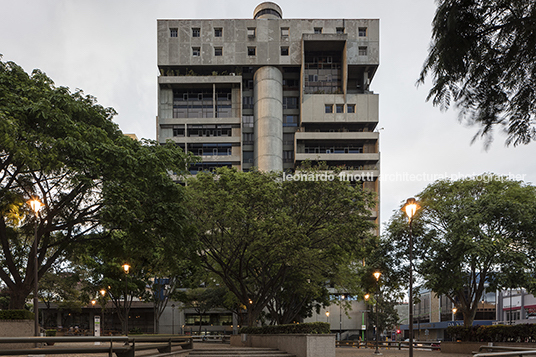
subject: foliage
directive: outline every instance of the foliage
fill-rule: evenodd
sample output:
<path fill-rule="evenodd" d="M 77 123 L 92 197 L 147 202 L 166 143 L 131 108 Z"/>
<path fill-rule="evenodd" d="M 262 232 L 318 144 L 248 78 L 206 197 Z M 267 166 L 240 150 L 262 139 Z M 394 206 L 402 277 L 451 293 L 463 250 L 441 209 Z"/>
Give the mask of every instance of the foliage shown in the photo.
<path fill-rule="evenodd" d="M 313 323 L 290 324 L 280 325 L 273 325 L 258 327 L 244 327 L 240 328 L 239 333 L 250 334 L 330 334 L 331 332 L 329 323 L 319 322 L 315 322 Z"/>
<path fill-rule="evenodd" d="M 534 124 L 536 109 L 536 22 L 536 3 L 532 0 L 437 0 L 438 6 L 433 22 L 432 42 L 418 82 L 422 83 L 429 74 L 434 82 L 427 99 L 433 98 L 433 103 L 446 110 L 454 103 L 461 109 L 460 116 L 470 122 L 481 127 L 475 136 L 485 137 L 488 144 L 492 138 L 493 127 L 501 127 L 507 134 L 506 145 L 528 144 L 536 138 L 536 130 Z"/>
<path fill-rule="evenodd" d="M 468 327 L 462 326 L 451 326 L 447 328 L 447 333 L 453 340 L 457 340 L 475 342 L 525 342 L 532 343 L 536 342 L 536 325 L 532 324 L 526 324 L 504 325 L 496 325 L 472 326 Z"/>
<path fill-rule="evenodd" d="M 140 254 L 149 246 L 159 247 L 166 254 L 172 253 L 157 243 L 163 236 L 175 242 L 170 248 L 177 248 L 183 237 L 185 217 L 182 201 L 182 188 L 171 180 L 167 171 L 180 172 L 187 167 L 189 158 L 181 149 L 171 144 L 163 146 L 151 141 L 139 142 L 124 136 L 112 120 L 115 110 L 98 105 L 93 97 L 84 95 L 80 90 L 72 93 L 65 87 L 55 87 L 53 81 L 37 69 L 30 76 L 20 67 L 11 62 L 0 62 L 0 213 L 0 263 L 0 278 L 11 292 L 10 306 L 20 308 L 33 287 L 34 273 L 37 268 L 39 279 L 72 248 L 90 240 L 107 239 L 111 232 L 122 230 L 124 239 Z M 45 205 L 36 217 L 25 202 L 32 197 L 38 197 Z M 37 251 L 33 250 L 34 226 L 37 222 Z M 37 254 L 38 266 L 33 263 Z"/>
<path fill-rule="evenodd" d="M 362 261 L 376 241 L 371 233 L 373 225 L 370 219 L 370 210 L 375 204 L 372 194 L 337 180 L 329 181 L 283 181 L 277 173 L 266 173 L 255 171 L 245 173 L 223 167 L 216 174 L 200 173 L 189 181 L 187 186 L 190 196 L 190 206 L 201 248 L 199 253 L 203 267 L 220 278 L 248 313 L 248 325 L 253 326 L 263 310 L 272 303 L 274 299 L 279 299 L 279 306 L 270 306 L 272 312 L 281 313 L 281 309 L 291 312 L 285 316 L 285 321 L 292 321 L 302 312 L 313 307 L 312 303 L 325 294 L 325 284 L 329 283 L 354 295 L 363 295 L 359 277 L 360 265 L 354 263 Z M 291 294 L 293 290 L 299 289 L 306 293 L 301 295 Z M 317 171 L 303 172 L 314 176 Z"/>
<path fill-rule="evenodd" d="M 437 294 L 447 296 L 463 315 L 465 326 L 471 326 L 484 291 L 494 291 L 499 288 L 522 287 L 534 291 L 534 250 L 536 242 L 534 222 L 533 218 L 536 214 L 536 191 L 535 187 L 503 177 L 491 175 L 455 181 L 441 180 L 429 185 L 417 196 L 421 207 L 413 221 L 414 246 L 416 271 L 422 277 L 425 287 Z M 391 246 L 394 254 L 400 261 L 399 269 L 406 269 L 408 248 L 408 222 L 401 212 L 397 212 L 391 219 L 384 238 Z"/>
<path fill-rule="evenodd" d="M 27 310 L 0 310 L 0 320 L 30 320 L 34 319 L 35 314 Z"/>
<path fill-rule="evenodd" d="M 224 298 L 227 293 L 227 288 L 216 286 L 209 286 L 207 287 L 202 287 L 189 289 L 180 292 L 176 294 L 177 300 L 183 302 L 183 308 L 190 308 L 200 315 L 199 326 L 199 333 L 200 335 L 202 330 L 203 316 L 212 309 L 223 307 Z"/>
<path fill-rule="evenodd" d="M 374 326 L 376 326 L 376 321 L 378 321 L 378 331 L 389 331 L 393 329 L 400 324 L 398 312 L 395 307 L 398 303 L 398 301 L 388 294 L 382 293 L 378 300 L 377 298 L 378 309 L 378 313 L 376 313 L 376 303 L 369 305 L 370 309 L 368 320 L 368 325 L 367 329 L 374 331 Z M 376 320 L 376 315 L 378 315 L 378 320 Z"/>

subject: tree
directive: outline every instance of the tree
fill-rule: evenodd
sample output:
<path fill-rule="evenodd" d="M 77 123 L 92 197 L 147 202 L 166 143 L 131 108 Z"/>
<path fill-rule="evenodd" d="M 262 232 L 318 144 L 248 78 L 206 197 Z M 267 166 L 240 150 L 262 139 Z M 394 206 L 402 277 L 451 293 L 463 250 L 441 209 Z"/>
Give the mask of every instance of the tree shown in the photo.
<path fill-rule="evenodd" d="M 55 87 L 51 79 L 37 69 L 30 76 L 13 62 L 0 62 L 0 213 L 0 259 L 1 263 L 0 278 L 11 292 L 10 308 L 23 308 L 25 300 L 34 285 L 34 273 L 37 268 L 39 279 L 70 249 L 88 240 L 108 239 L 111 232 L 120 231 L 139 252 L 171 231 L 177 246 L 181 240 L 186 217 L 183 207 L 183 188 L 172 181 L 167 172 L 182 172 L 187 166 L 189 157 L 173 144 L 162 146 L 150 141 L 139 142 L 124 136 L 113 121 L 114 109 L 101 107 L 93 97 L 84 95 L 80 90 L 74 93 L 63 87 Z M 37 251 L 33 249 L 35 216 L 25 202 L 32 197 L 38 197 L 45 204 L 37 219 Z M 38 265 L 33 263 L 37 254 Z"/>
<path fill-rule="evenodd" d="M 329 181 L 284 181 L 275 173 L 264 173 L 257 171 L 244 173 L 223 167 L 216 174 L 200 173 L 188 182 L 190 208 L 197 228 L 196 236 L 200 243 L 199 253 L 203 267 L 217 276 L 247 309 L 248 325 L 253 326 L 263 310 L 282 292 L 309 284 L 330 283 L 363 296 L 358 279 L 359 263 L 376 240 L 372 233 L 373 224 L 370 218 L 370 210 L 375 204 L 373 194 L 336 179 Z M 296 312 L 303 308 L 303 303 L 298 302 L 298 308 L 284 319 L 291 321 L 296 318 Z M 313 179 L 318 172 L 302 172 Z M 317 296 L 307 296 L 307 302 L 314 301 Z"/>
<path fill-rule="evenodd" d="M 535 244 L 536 188 L 507 178 L 493 175 L 483 175 L 479 177 L 455 181 L 447 180 L 440 180 L 428 186 L 417 196 L 421 207 L 413 221 L 413 235 L 416 242 L 414 246 L 416 270 L 422 277 L 424 287 L 439 295 L 446 295 L 463 315 L 465 326 L 471 326 L 484 291 L 514 286 L 523 286 L 534 292 Z M 400 211 L 392 217 L 384 237 L 391 245 L 394 254 L 407 266 L 407 247 L 408 227 L 407 220 Z M 407 269 L 402 264 L 400 269 Z"/>
<path fill-rule="evenodd" d="M 433 21 L 432 40 L 428 56 L 423 66 L 418 83 L 423 83 L 428 74 L 432 77 L 433 85 L 426 100 L 433 99 L 433 104 L 447 110 L 454 102 L 460 109 L 460 117 L 481 127 L 474 138 L 481 136 L 487 138 L 487 144 L 491 143 L 493 127 L 501 127 L 507 134 L 506 145 L 527 144 L 536 139 L 536 129 L 534 125 L 536 109 L 536 30 L 536 3 L 531 0 L 438 0 L 438 7 Z"/>

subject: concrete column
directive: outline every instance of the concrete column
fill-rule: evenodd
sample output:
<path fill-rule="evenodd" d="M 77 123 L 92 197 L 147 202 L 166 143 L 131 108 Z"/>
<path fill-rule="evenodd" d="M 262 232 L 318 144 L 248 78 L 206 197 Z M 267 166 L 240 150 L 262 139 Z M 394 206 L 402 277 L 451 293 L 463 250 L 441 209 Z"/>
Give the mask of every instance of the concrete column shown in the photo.
<path fill-rule="evenodd" d="M 282 84 L 283 80 L 281 71 L 275 67 L 265 66 L 257 70 L 254 76 L 254 112 L 255 122 L 254 131 L 255 135 L 254 150 L 254 164 L 260 171 L 283 171 L 283 160 L 282 156 L 283 148 L 283 93 Z"/>

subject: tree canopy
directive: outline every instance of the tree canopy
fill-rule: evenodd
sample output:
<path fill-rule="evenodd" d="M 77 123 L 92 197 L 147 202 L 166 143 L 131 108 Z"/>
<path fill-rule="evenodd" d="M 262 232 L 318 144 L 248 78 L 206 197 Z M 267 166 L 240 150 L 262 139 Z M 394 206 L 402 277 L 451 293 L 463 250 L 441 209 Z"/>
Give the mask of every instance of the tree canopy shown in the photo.
<path fill-rule="evenodd" d="M 376 241 L 372 233 L 374 225 L 370 218 L 370 210 L 376 203 L 372 194 L 337 180 L 329 181 L 283 181 L 277 173 L 245 172 L 222 168 L 216 174 L 200 173 L 188 182 L 190 208 L 197 230 L 196 235 L 200 242 L 199 254 L 204 267 L 219 278 L 236 297 L 242 306 L 247 309 L 249 326 L 253 326 L 263 309 L 269 306 L 272 314 L 279 315 L 278 323 L 287 323 L 295 320 L 306 310 L 310 310 L 316 297 L 322 302 L 327 282 L 354 293 L 363 295 L 360 285 L 359 273 L 361 262 Z"/>
<path fill-rule="evenodd" d="M 437 0 L 438 6 L 433 22 L 432 42 L 418 82 L 422 84 L 428 75 L 432 77 L 433 85 L 426 99 L 433 99 L 433 103 L 443 109 L 447 109 L 455 103 L 460 110 L 460 117 L 465 120 L 480 127 L 475 137 L 485 137 L 487 145 L 492 139 L 492 130 L 497 127 L 503 129 L 507 133 L 506 145 L 528 144 L 536 138 L 535 118 L 536 112 L 536 4 L 533 0 Z"/>
<path fill-rule="evenodd" d="M 84 95 L 80 90 L 72 93 L 66 87 L 56 87 L 51 79 L 37 69 L 30 76 L 14 62 L 0 62 L 0 213 L 0 278 L 11 293 L 10 308 L 23 308 L 25 300 L 34 285 L 33 273 L 37 268 L 39 279 L 69 250 L 85 241 L 109 238 L 111 232 L 120 232 L 126 244 L 140 253 L 145 251 L 144 246 L 150 246 L 166 255 L 171 249 L 183 245 L 186 216 L 183 206 L 183 188 L 172 181 L 167 171 L 180 172 L 186 168 L 189 158 L 178 147 L 171 145 L 161 146 L 152 142 L 139 142 L 125 136 L 112 121 L 114 109 L 101 107 L 93 97 Z M 39 198 L 44 205 L 36 218 L 26 202 L 33 197 Z M 33 250 L 34 234 L 34 223 L 37 223 L 37 251 Z M 168 247 L 156 243 L 166 236 Z M 36 268 L 33 261 L 36 255 L 38 263 Z"/>
<path fill-rule="evenodd" d="M 534 219 L 536 212 L 536 188 L 504 177 L 489 175 L 484 175 L 479 178 L 465 179 L 456 181 L 440 180 L 426 187 L 417 197 L 421 207 L 413 220 L 414 246 L 416 271 L 422 278 L 423 286 L 437 294 L 447 296 L 463 316 L 465 326 L 471 326 L 485 290 L 494 291 L 499 288 L 524 287 L 535 292 L 535 263 L 536 229 Z M 398 212 L 391 219 L 384 238 L 391 246 L 392 251 L 399 259 L 399 268 L 404 270 L 407 264 L 408 244 L 408 223 L 402 212 Z"/>

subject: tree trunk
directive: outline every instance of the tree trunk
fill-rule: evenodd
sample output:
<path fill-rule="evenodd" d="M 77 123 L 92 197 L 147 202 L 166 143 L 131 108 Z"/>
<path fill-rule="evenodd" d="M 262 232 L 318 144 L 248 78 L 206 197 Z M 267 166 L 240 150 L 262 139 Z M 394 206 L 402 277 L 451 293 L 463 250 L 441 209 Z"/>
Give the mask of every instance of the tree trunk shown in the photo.
<path fill-rule="evenodd" d="M 32 289 L 27 287 L 24 285 L 15 285 L 13 289 L 10 290 L 10 296 L 9 309 L 21 310 L 25 308 L 26 299 L 30 293 Z"/>

